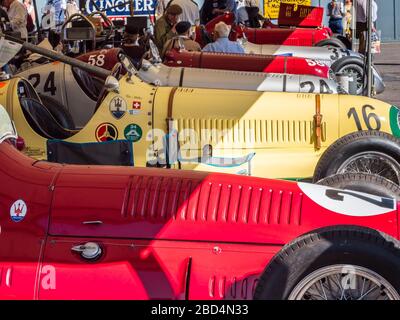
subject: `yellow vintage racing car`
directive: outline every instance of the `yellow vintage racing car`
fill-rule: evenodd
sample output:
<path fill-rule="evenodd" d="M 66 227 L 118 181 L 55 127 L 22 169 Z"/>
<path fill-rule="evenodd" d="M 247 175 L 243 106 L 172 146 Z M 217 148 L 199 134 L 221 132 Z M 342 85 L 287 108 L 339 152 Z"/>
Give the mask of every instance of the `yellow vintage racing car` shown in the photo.
<path fill-rule="evenodd" d="M 132 141 L 134 152 L 134 165 L 141 166 L 176 168 L 227 172 L 265 177 L 293 179 L 312 177 L 316 180 L 337 172 L 366 171 L 379 174 L 395 182 L 400 183 L 400 122 L 399 109 L 384 102 L 369 98 L 345 95 L 267 92 L 179 87 L 158 87 L 144 82 L 131 72 L 117 79 L 113 76 L 108 77 L 92 116 L 82 120 L 85 124 L 81 130 L 69 127 L 71 115 L 63 108 L 44 106 L 31 84 L 27 80 L 17 77 L 0 83 L 0 104 L 5 105 L 19 132 L 26 142 L 26 154 L 40 159 L 47 158 L 47 141 L 55 139 L 73 143 L 102 142 L 123 139 Z"/>

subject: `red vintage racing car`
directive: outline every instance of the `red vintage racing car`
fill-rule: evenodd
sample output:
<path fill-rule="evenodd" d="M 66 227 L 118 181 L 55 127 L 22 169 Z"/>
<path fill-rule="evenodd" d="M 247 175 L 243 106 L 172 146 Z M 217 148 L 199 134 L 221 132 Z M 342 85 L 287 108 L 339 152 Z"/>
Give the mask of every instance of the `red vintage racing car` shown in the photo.
<path fill-rule="evenodd" d="M 340 190 L 329 186 L 200 172 L 102 166 L 63 165 L 34 160 L 20 153 L 10 142 L 18 137 L 5 109 L 0 107 L 0 230 L 1 236 L 0 259 L 0 299 L 253 299 L 343 300 L 354 299 L 400 299 L 400 271 L 398 204 L 393 197 L 372 195 L 352 190 Z M 388 188 L 388 182 L 380 180 L 381 191 Z M 350 181 L 356 181 L 356 175 L 350 177 Z M 400 194 L 392 189 L 397 198 Z"/>
<path fill-rule="evenodd" d="M 230 55 L 214 53 L 201 52 L 191 52 L 175 50 L 170 50 L 165 56 L 163 63 L 168 66 L 214 69 L 272 73 L 280 73 L 317 76 L 323 78 L 329 78 L 333 76 L 329 66 L 322 62 L 311 59 L 292 57 L 286 57 L 267 55 L 236 55 L 234 54 Z M 120 55 L 122 52 L 122 48 L 112 48 L 93 51 L 79 56 L 76 58 L 82 61 L 105 69 L 110 70 L 121 60 Z M 130 57 L 134 59 L 139 57 Z"/>
<path fill-rule="evenodd" d="M 166 52 L 163 63 L 168 66 L 213 69 L 233 70 L 254 72 L 277 73 L 281 73 L 303 75 L 311 75 L 326 78 L 334 78 L 335 76 L 332 70 L 324 62 L 311 59 L 283 56 L 261 55 L 248 54 L 244 55 L 240 54 L 229 54 L 205 52 L 191 52 L 183 50 L 173 50 Z"/>
<path fill-rule="evenodd" d="M 249 42 L 257 44 L 270 44 L 296 46 L 332 46 L 344 49 L 348 47 L 339 39 L 331 37 L 329 32 L 324 28 L 256 28 L 244 27 L 234 24 L 234 15 L 230 11 L 213 19 L 204 26 L 200 26 L 196 27 L 196 40 L 202 47 L 211 41 L 212 41 L 212 35 L 216 24 L 221 21 L 232 26 L 230 38 L 233 41 L 239 38 L 246 38 Z"/>

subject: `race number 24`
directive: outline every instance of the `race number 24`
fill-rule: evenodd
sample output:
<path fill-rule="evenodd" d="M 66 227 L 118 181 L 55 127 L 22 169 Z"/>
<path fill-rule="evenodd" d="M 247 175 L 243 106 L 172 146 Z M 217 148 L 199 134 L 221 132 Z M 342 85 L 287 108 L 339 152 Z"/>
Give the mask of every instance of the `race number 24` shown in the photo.
<path fill-rule="evenodd" d="M 366 105 L 362 107 L 362 119 L 361 121 L 360 117 L 355 108 L 351 108 L 348 113 L 347 115 L 350 120 L 353 117 L 358 130 L 358 131 L 362 131 L 363 130 L 362 125 L 362 121 L 363 121 L 368 130 L 375 130 L 379 131 L 381 128 L 381 122 L 377 114 L 369 111 L 375 110 L 375 108 L 369 105 Z"/>
<path fill-rule="evenodd" d="M 49 92 L 53 97 L 56 93 L 55 78 L 55 72 L 53 71 L 51 72 L 50 72 L 46 79 L 44 84 L 43 91 L 44 93 Z M 40 84 L 41 80 L 41 76 L 38 72 L 33 74 L 29 75 L 28 79 L 32 84 L 32 86 L 36 89 L 39 84 Z"/>

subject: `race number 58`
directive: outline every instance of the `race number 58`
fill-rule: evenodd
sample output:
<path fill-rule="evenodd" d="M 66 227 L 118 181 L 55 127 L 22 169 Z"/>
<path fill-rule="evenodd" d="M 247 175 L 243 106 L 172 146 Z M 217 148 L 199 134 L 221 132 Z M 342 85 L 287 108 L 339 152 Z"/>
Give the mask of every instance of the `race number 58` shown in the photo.
<path fill-rule="evenodd" d="M 366 105 L 362 107 L 362 119 L 364 123 L 368 130 L 378 130 L 378 132 L 381 128 L 381 123 L 380 119 L 376 113 L 370 112 L 368 112 L 376 109 L 370 105 Z M 349 110 L 349 111 L 347 115 L 350 120 L 353 117 L 358 130 L 358 131 L 362 131 L 362 125 L 359 114 L 358 114 L 356 109 L 354 107 Z"/>
<path fill-rule="evenodd" d="M 104 66 L 105 62 L 105 56 L 104 54 L 100 54 L 98 55 L 90 55 L 88 59 L 88 63 L 94 66 L 96 66 L 100 67 Z"/>

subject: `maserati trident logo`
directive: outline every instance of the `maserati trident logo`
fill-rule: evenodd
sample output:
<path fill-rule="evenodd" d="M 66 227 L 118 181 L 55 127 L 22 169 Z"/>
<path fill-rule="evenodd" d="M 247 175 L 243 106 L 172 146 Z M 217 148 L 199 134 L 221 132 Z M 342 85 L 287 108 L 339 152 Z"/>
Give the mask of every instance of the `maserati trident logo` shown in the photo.
<path fill-rule="evenodd" d="M 10 213 L 11 219 L 15 222 L 19 222 L 23 220 L 27 212 L 27 207 L 26 203 L 22 200 L 20 199 L 13 203 L 10 209 Z"/>
<path fill-rule="evenodd" d="M 109 107 L 109 109 L 114 118 L 118 119 L 117 120 L 122 118 L 125 114 L 127 110 L 127 105 L 125 101 L 122 97 L 116 96 L 111 101 Z"/>

